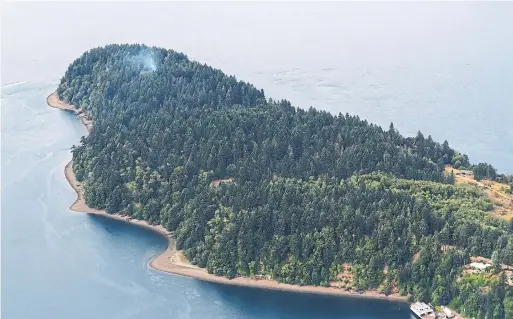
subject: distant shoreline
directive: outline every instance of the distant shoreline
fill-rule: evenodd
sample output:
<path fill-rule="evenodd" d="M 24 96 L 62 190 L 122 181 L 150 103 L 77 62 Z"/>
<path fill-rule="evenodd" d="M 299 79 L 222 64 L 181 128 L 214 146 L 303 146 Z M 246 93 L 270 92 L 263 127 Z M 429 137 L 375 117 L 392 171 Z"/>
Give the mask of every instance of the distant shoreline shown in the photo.
<path fill-rule="evenodd" d="M 151 260 L 147 265 L 153 269 L 164 272 L 193 278 L 209 282 L 232 285 L 265 289 L 325 295 L 344 296 L 376 299 L 407 302 L 409 297 L 396 294 L 386 296 L 374 290 L 370 291 L 366 291 L 361 294 L 355 293 L 332 287 L 308 286 L 303 286 L 281 283 L 275 280 L 261 279 L 255 279 L 247 277 L 238 277 L 231 279 L 210 274 L 204 269 L 191 264 L 187 259 L 182 252 L 177 250 L 175 241 L 170 232 L 160 225 L 152 225 L 145 221 L 136 219 L 119 214 L 109 214 L 103 210 L 99 210 L 91 208 L 85 203 L 84 194 L 82 186 L 77 180 L 72 167 L 72 160 L 65 167 L 64 171 L 66 178 L 71 186 L 77 194 L 77 198 L 73 204 L 69 207 L 72 211 L 103 216 L 124 222 L 128 222 L 155 232 L 165 237 L 168 242 L 168 246 L 165 251 Z M 59 99 L 56 93 L 52 93 L 47 98 L 47 102 L 49 106 L 57 109 L 74 112 L 84 125 L 89 133 L 92 127 L 92 123 L 81 110 Z"/>

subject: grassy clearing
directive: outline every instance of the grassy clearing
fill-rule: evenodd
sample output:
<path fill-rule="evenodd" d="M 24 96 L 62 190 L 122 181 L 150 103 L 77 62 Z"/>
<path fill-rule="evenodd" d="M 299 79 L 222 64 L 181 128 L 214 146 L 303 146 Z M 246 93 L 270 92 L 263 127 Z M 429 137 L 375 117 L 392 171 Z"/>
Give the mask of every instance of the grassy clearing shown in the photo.
<path fill-rule="evenodd" d="M 509 186 L 498 182 L 487 180 L 476 181 L 472 175 L 462 175 L 460 170 L 447 165 L 445 168 L 446 175 L 453 171 L 455 178 L 455 184 L 471 185 L 485 192 L 494 205 L 494 209 L 489 212 L 493 215 L 508 220 L 513 219 L 513 195 L 508 193 Z"/>

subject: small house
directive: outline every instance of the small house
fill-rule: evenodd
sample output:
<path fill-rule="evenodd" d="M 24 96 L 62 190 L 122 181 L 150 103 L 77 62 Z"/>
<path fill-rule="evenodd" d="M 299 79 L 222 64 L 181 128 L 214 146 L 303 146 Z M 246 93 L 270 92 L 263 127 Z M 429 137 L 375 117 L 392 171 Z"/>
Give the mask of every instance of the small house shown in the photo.
<path fill-rule="evenodd" d="M 470 170 L 462 170 L 458 172 L 457 175 L 470 176 L 474 175 L 472 174 L 474 173 Z"/>
<path fill-rule="evenodd" d="M 471 269 L 475 270 L 479 272 L 484 272 L 487 268 L 491 267 L 491 264 L 480 262 L 472 262 L 470 265 Z"/>

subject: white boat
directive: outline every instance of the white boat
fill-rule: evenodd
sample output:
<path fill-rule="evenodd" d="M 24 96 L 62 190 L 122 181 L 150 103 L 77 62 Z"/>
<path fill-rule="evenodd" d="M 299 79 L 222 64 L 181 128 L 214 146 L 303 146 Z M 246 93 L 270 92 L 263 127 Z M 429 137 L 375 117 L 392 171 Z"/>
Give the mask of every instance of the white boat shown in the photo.
<path fill-rule="evenodd" d="M 435 319 L 436 315 L 434 309 L 425 303 L 417 302 L 410 305 L 410 309 L 418 318 L 423 319 Z"/>
<path fill-rule="evenodd" d="M 446 318 L 454 318 L 455 316 L 455 315 L 449 308 L 442 306 L 442 310 L 444 315 L 445 315 Z"/>

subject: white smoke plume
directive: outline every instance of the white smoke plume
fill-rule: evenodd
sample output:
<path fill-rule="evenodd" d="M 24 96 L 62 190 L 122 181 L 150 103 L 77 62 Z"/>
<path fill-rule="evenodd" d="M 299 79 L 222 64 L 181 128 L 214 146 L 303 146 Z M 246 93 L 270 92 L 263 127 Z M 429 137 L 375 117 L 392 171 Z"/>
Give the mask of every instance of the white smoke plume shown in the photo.
<path fill-rule="evenodd" d="M 135 67 L 140 68 L 141 72 L 153 72 L 157 70 L 157 64 L 155 54 L 152 49 L 141 49 L 139 54 L 127 57 L 127 62 L 128 62 Z"/>

